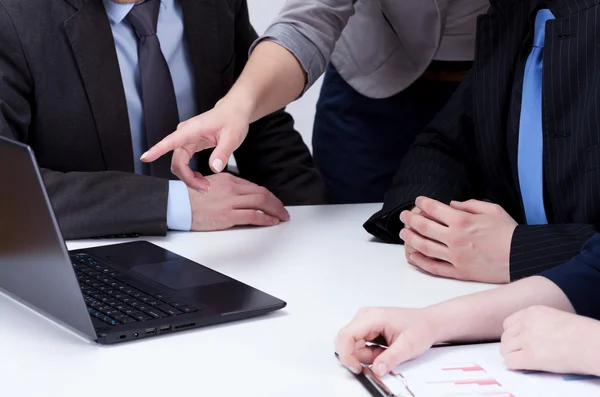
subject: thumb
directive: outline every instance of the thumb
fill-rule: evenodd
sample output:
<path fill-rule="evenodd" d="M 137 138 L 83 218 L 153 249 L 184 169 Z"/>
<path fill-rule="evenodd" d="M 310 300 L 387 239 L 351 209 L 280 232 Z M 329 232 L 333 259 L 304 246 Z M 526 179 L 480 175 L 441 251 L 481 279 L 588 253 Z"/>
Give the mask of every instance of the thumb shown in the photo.
<path fill-rule="evenodd" d="M 452 201 L 450 204 L 451 207 L 455 209 L 467 212 L 474 214 L 485 214 L 490 213 L 494 210 L 495 204 L 490 203 L 478 200 L 471 199 L 467 201 L 462 202 L 456 201 Z"/>
<path fill-rule="evenodd" d="M 222 133 L 215 149 L 210 157 L 209 164 L 214 173 L 221 173 L 229 161 L 231 156 L 235 150 L 237 150 L 245 138 L 246 133 L 242 132 L 235 133 L 230 131 Z"/>
<path fill-rule="evenodd" d="M 377 357 L 372 366 L 373 370 L 378 377 L 383 377 L 391 372 L 398 365 L 412 359 L 417 354 L 412 346 L 415 345 L 414 341 L 408 341 L 405 332 L 396 339 L 396 341 Z"/>

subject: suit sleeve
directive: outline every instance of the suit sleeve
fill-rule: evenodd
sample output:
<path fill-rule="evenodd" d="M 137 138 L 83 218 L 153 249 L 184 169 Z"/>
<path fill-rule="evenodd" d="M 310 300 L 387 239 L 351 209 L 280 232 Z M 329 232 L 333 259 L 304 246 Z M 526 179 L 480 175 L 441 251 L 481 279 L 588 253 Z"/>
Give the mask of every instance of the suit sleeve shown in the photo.
<path fill-rule="evenodd" d="M 576 313 L 585 316 L 600 320 L 600 234 L 594 234 L 585 244 L 578 255 L 565 264 L 546 271 L 540 274 L 556 284 L 566 295 L 575 309 Z"/>
<path fill-rule="evenodd" d="M 323 204 L 327 202 L 325 187 L 321 177 L 314 164 L 311 154 L 301 136 L 294 128 L 294 119 L 284 110 L 280 110 L 257 121 L 251 125 L 247 138 L 235 153 L 237 163 L 241 176 L 259 185 L 266 187 L 287 205 L 304 205 Z M 248 59 L 248 49 L 257 36 L 249 21 L 247 5 L 245 0 L 240 0 L 238 5 L 235 28 L 236 79 L 242 71 Z"/>
<path fill-rule="evenodd" d="M 167 231 L 166 217 L 168 182 L 152 178 L 122 172 L 64 173 L 42 168 L 41 172 L 63 235 L 67 239 L 136 234 L 163 235 Z M 32 105 L 35 101 L 32 75 L 15 26 L 7 11 L 0 1 L 0 135 L 27 143 L 32 116 Z"/>
<path fill-rule="evenodd" d="M 564 264 L 580 252 L 581 248 L 598 230 L 597 225 L 579 224 L 551 224 L 549 225 L 518 225 L 514 233 L 511 245 L 510 262 L 510 270 L 511 280 L 516 280 L 526 277 L 535 275 L 559 265 Z"/>
<path fill-rule="evenodd" d="M 394 179 L 392 188 L 385 196 L 383 208 L 366 222 L 364 226 L 369 233 L 386 242 L 402 243 L 399 234 L 401 226 L 399 215 L 402 210 L 413 208 L 416 197 L 423 196 L 431 197 L 447 204 L 453 200 L 463 200 L 471 198 L 471 166 L 474 141 L 473 136 L 474 127 L 472 119 L 472 73 L 470 73 L 444 108 L 426 129 L 419 134 L 403 160 L 400 168 Z"/>

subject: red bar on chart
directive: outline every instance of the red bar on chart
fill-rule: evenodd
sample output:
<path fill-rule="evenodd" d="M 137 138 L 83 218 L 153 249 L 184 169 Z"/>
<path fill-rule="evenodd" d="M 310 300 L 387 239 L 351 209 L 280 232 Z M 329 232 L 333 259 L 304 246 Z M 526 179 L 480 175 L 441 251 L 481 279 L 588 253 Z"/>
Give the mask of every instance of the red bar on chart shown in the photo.
<path fill-rule="evenodd" d="M 462 380 L 442 381 L 438 381 L 426 382 L 429 384 L 436 384 L 451 383 L 458 386 L 465 385 L 491 386 L 502 386 L 497 380 L 493 379 L 478 379 L 474 380 Z"/>
<path fill-rule="evenodd" d="M 476 364 L 469 366 L 462 366 L 452 367 L 442 368 L 443 371 L 453 371 L 472 372 L 476 372 L 480 371 L 487 372 L 480 365 Z"/>
<path fill-rule="evenodd" d="M 497 380 L 493 379 L 482 379 L 484 380 L 459 381 L 455 381 L 454 384 L 459 385 L 470 385 L 489 386 L 501 386 L 501 385 Z"/>
<path fill-rule="evenodd" d="M 516 396 L 509 392 L 505 392 L 501 391 L 502 392 L 493 392 L 471 393 L 459 393 L 447 394 L 446 397 L 514 397 Z"/>

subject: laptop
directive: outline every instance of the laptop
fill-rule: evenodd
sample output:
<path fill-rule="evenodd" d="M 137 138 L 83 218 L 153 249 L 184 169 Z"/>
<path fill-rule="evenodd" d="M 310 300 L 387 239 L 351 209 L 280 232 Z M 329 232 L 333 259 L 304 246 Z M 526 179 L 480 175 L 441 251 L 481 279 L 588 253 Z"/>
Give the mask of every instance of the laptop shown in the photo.
<path fill-rule="evenodd" d="M 54 213 L 32 150 L 28 146 L 0 137 L 0 286 L 8 295 L 61 324 L 67 326 L 101 344 L 113 344 L 151 337 L 261 315 L 281 309 L 287 305 L 284 301 L 148 242 L 139 241 L 73 251 L 67 251 Z"/>

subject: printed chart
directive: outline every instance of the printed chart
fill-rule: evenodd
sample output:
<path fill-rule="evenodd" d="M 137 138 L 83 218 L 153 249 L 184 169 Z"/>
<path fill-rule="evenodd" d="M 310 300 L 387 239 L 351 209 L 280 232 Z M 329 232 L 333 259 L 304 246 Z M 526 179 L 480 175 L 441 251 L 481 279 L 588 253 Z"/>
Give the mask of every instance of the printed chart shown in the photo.
<path fill-rule="evenodd" d="M 511 389 L 506 388 L 493 372 L 489 372 L 484 364 L 477 362 L 468 362 L 460 363 L 451 361 L 440 365 L 430 365 L 412 366 L 414 368 L 404 369 L 402 373 L 405 378 L 410 389 L 417 396 L 421 395 L 428 396 L 452 396 L 475 397 L 483 396 L 506 397 L 517 397 L 512 394 Z"/>
<path fill-rule="evenodd" d="M 567 396 L 600 397 L 600 379 L 588 376 L 551 374 L 533 371 L 515 372 L 507 369 L 499 352 L 499 344 L 478 345 L 434 348 L 422 357 L 398 367 L 393 371 L 403 379 L 401 391 L 398 380 L 391 376 L 383 379 L 394 392 L 408 394 L 412 393 L 416 397 L 563 397 Z"/>

